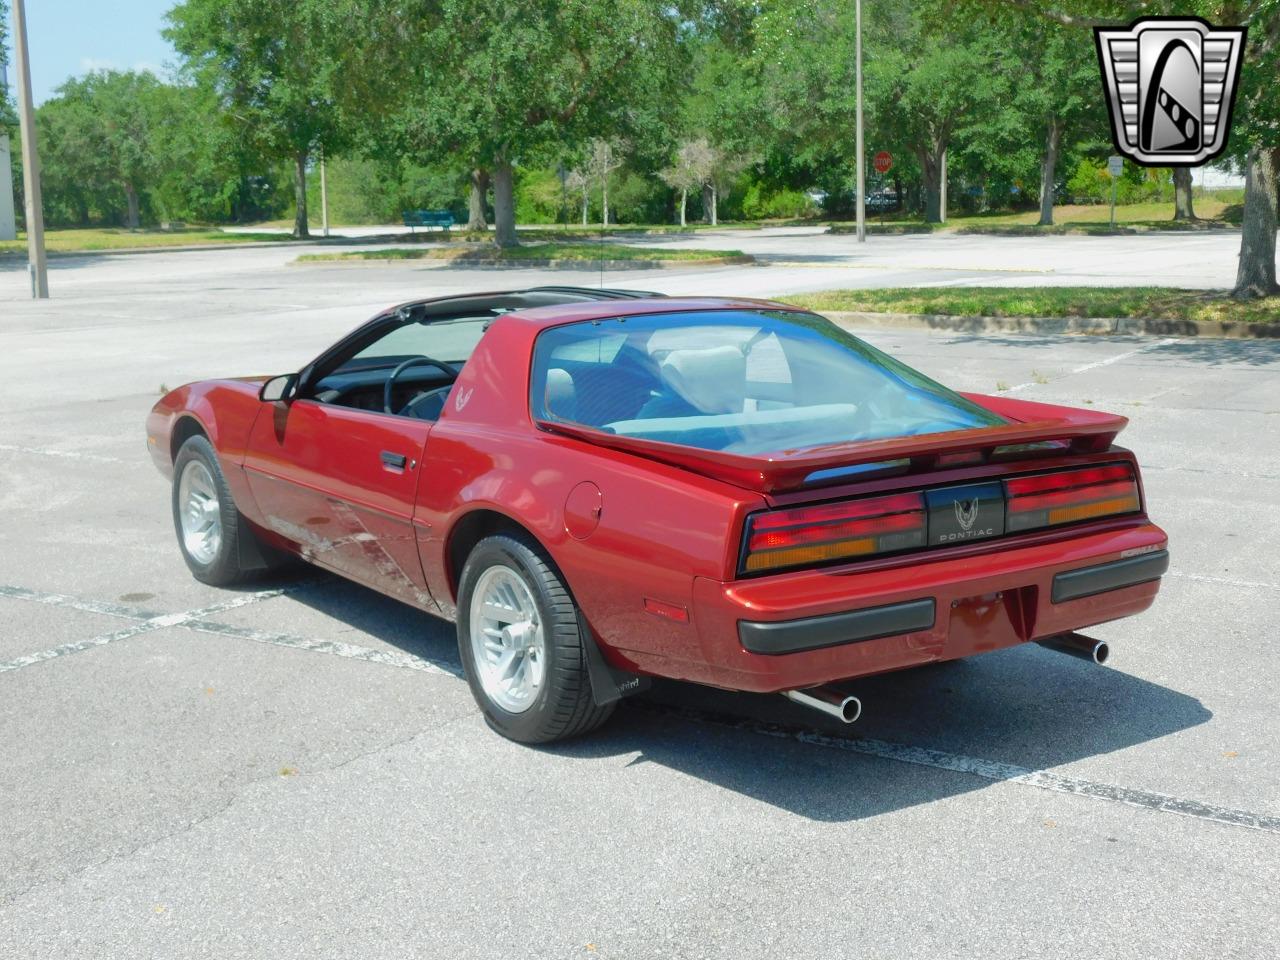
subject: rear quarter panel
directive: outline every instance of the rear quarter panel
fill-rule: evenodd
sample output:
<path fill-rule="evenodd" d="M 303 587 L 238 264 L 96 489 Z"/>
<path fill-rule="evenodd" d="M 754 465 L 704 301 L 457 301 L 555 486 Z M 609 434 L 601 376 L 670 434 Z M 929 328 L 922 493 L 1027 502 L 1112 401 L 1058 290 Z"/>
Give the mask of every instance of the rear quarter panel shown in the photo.
<path fill-rule="evenodd" d="M 415 513 L 426 580 L 446 615 L 456 615 L 458 570 L 449 567 L 449 543 L 460 522 L 472 511 L 489 510 L 510 518 L 530 531 L 551 554 L 608 658 L 619 666 L 659 673 L 685 673 L 671 664 L 700 658 L 692 607 L 694 577 L 722 579 L 736 560 L 736 531 L 745 512 L 764 504 L 758 495 L 675 468 L 571 438 L 540 431 L 532 423 L 528 408 L 529 360 L 536 328 L 513 317 L 497 319 L 465 366 L 445 410 L 428 438 Z M 566 527 L 566 505 L 574 488 L 586 483 L 599 489 L 599 523 L 575 524 L 576 537 Z M 645 611 L 646 597 L 688 613 L 685 622 Z"/>
<path fill-rule="evenodd" d="M 415 520 L 427 532 L 421 548 L 426 578 L 446 614 L 456 615 L 458 574 L 449 564 L 449 540 L 457 525 L 473 510 L 488 510 L 507 516 L 534 534 L 558 566 L 590 626 L 616 665 L 665 674 L 685 674 L 675 665 L 701 658 L 692 603 L 695 576 L 720 580 L 736 557 L 736 535 L 742 516 L 762 503 L 753 495 L 658 464 L 649 463 L 575 440 L 536 433 L 478 431 L 441 422 L 427 440 L 426 463 Z M 575 490 L 600 504 L 597 521 L 576 510 L 570 523 L 568 505 Z M 684 621 L 646 610 L 646 598 L 685 613 Z"/>

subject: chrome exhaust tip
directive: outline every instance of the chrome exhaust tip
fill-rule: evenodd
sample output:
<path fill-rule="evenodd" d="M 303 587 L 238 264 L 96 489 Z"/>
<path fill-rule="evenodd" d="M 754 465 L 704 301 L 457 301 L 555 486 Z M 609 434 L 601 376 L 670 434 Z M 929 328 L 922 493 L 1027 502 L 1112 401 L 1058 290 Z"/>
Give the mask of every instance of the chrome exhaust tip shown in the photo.
<path fill-rule="evenodd" d="M 783 691 L 782 695 L 792 701 L 836 718 L 847 724 L 851 724 L 859 718 L 861 711 L 860 699 L 830 687 L 823 686 L 801 690 L 793 690 Z"/>
<path fill-rule="evenodd" d="M 1078 633 L 1072 632 L 1035 641 L 1043 647 L 1101 665 L 1106 663 L 1109 657 L 1109 645 L 1104 641 L 1094 639 Z"/>

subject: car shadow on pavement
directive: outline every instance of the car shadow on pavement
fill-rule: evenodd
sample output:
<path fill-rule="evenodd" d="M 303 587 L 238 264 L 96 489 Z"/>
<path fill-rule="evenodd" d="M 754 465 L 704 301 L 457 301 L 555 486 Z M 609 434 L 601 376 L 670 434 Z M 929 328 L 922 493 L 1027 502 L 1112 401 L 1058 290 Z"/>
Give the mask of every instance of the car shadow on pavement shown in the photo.
<path fill-rule="evenodd" d="M 991 781 L 961 772 L 893 761 L 801 741 L 810 734 L 880 741 L 1035 770 L 1058 767 L 1149 742 L 1207 722 L 1213 715 L 1196 698 L 1125 673 L 1125 644 L 1113 644 L 1112 666 L 1099 667 L 1030 644 L 977 657 L 851 681 L 840 686 L 862 699 L 862 718 L 848 726 L 776 696 L 736 693 L 690 684 L 660 680 L 643 696 L 623 701 L 608 724 L 588 737 L 538 748 L 557 757 L 590 760 L 634 755 L 633 764 L 653 763 L 811 819 L 826 821 L 856 820 L 992 786 Z M 290 598 L 380 641 L 460 675 L 453 625 L 354 584 L 321 574 L 322 582 L 295 591 Z"/>
<path fill-rule="evenodd" d="M 879 741 L 1034 770 L 1052 768 L 1148 742 L 1206 722 L 1213 715 L 1197 699 L 1108 667 L 1098 667 L 1031 645 L 976 657 L 841 684 L 862 699 L 863 717 L 847 726 L 775 696 L 739 694 L 661 681 L 642 700 L 625 702 L 605 729 L 591 738 L 545 748 L 559 755 L 588 758 L 636 753 L 635 763 L 655 763 L 814 820 L 843 821 L 860 819 L 992 786 L 990 781 L 965 773 L 885 759 L 804 741 L 809 732 L 844 738 Z"/>

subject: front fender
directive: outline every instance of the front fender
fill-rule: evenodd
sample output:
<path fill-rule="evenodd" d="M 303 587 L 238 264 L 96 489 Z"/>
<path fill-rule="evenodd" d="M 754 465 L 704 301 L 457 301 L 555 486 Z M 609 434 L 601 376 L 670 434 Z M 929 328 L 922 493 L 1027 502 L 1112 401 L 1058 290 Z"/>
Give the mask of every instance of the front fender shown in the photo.
<path fill-rule="evenodd" d="M 170 391 L 157 402 L 148 415 L 146 426 L 149 452 L 161 473 L 172 478 L 173 463 L 182 442 L 195 433 L 203 433 L 213 446 L 238 508 L 252 518 L 256 518 L 257 510 L 245 480 L 242 467 L 255 420 L 264 405 L 257 395 L 264 377 L 240 380 L 216 380 L 191 383 Z"/>

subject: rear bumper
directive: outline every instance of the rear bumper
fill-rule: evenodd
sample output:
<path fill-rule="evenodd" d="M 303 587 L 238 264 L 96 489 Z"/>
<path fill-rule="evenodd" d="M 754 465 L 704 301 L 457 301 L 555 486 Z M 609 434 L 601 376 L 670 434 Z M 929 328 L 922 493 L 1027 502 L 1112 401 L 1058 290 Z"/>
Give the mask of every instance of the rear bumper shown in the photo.
<path fill-rule="evenodd" d="M 830 568 L 729 583 L 695 580 L 694 613 L 705 668 L 686 678 L 759 693 L 791 689 L 971 655 L 1080 629 L 1140 612 L 1151 605 L 1168 564 L 1167 537 L 1159 527 L 1143 521 L 1127 527 L 1081 535 L 1065 541 L 1008 547 L 990 555 L 922 559 L 911 565 L 878 569 Z"/>
<path fill-rule="evenodd" d="M 752 653 L 776 656 L 932 629 L 936 621 L 936 604 L 932 598 L 928 598 L 846 612 L 786 621 L 764 622 L 743 620 L 738 623 L 739 639 L 744 649 Z"/>
<path fill-rule="evenodd" d="M 1053 579 L 1051 598 L 1054 604 L 1092 596 L 1135 585 L 1158 580 L 1166 573 L 1169 565 L 1168 550 L 1161 549 L 1154 552 L 1102 564 L 1079 568 L 1056 574 Z"/>

